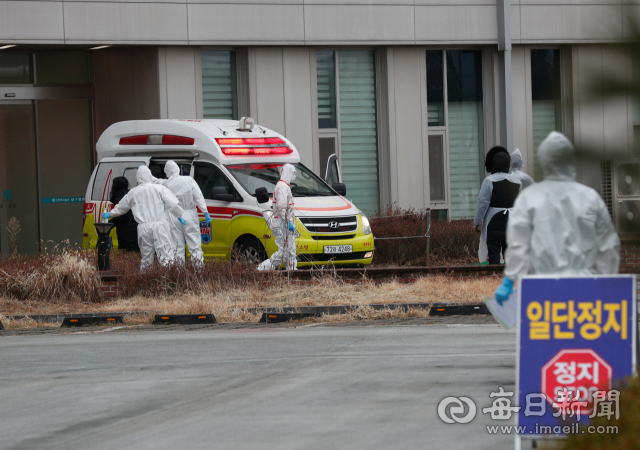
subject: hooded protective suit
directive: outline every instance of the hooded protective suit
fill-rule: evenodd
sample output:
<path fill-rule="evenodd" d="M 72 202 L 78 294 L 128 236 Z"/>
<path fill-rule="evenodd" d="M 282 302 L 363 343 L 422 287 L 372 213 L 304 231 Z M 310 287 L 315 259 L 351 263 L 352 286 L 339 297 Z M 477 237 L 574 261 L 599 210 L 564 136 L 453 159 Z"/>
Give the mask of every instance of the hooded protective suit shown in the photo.
<path fill-rule="evenodd" d="M 295 270 L 297 266 L 294 222 L 295 218 L 295 207 L 290 185 L 295 180 L 297 173 L 295 167 L 290 164 L 284 164 L 280 170 L 280 179 L 274 188 L 272 208 L 274 212 L 273 217 L 269 225 L 274 234 L 278 250 L 272 255 L 270 259 L 264 261 L 259 265 L 258 270 L 271 270 L 277 268 L 284 262 L 287 270 Z"/>
<path fill-rule="evenodd" d="M 520 150 L 516 149 L 510 156 L 511 162 L 511 170 L 508 172 L 521 182 L 522 186 L 521 190 L 535 183 L 535 182 L 529 175 L 522 171 L 523 165 L 524 165 L 522 156 Z"/>
<path fill-rule="evenodd" d="M 177 262 L 184 263 L 185 259 L 185 241 L 188 246 L 192 263 L 201 267 L 204 263 L 201 239 L 200 225 L 197 206 L 203 213 L 207 213 L 207 206 L 203 195 L 198 185 L 194 179 L 188 176 L 179 176 L 180 168 L 174 161 L 170 160 L 165 165 L 164 170 L 168 179 L 157 179 L 157 182 L 168 188 L 177 197 L 179 204 L 183 209 L 187 225 L 183 226 L 177 219 L 170 217 L 170 227 L 174 256 Z"/>
<path fill-rule="evenodd" d="M 145 166 L 140 166 L 137 171 L 136 177 L 138 185 L 129 191 L 110 212 L 110 217 L 117 217 L 125 214 L 131 209 L 138 226 L 138 244 L 142 255 L 141 270 L 153 263 L 154 253 L 156 254 L 160 263 L 164 265 L 173 262 L 173 249 L 171 244 L 172 240 L 170 235 L 167 211 L 177 218 L 182 218 L 183 210 L 179 205 L 178 199 L 170 190 L 161 185 L 153 184 L 153 177 L 149 169 Z"/>
<path fill-rule="evenodd" d="M 509 220 L 507 234 L 508 249 L 504 273 L 511 282 L 517 281 L 518 277 L 528 274 L 618 274 L 620 257 L 620 241 L 613 225 L 605 203 L 596 191 L 575 181 L 575 151 L 570 141 L 561 133 L 553 132 L 541 143 L 537 154 L 545 179 L 522 192 L 517 198 Z"/>

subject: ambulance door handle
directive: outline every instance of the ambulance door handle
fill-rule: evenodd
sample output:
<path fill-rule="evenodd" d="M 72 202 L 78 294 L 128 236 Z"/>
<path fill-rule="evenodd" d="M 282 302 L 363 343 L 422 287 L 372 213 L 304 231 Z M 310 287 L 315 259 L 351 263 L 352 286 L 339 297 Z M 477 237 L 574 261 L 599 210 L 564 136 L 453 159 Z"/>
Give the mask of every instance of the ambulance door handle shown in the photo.
<path fill-rule="evenodd" d="M 233 213 L 234 215 L 238 213 L 238 210 L 234 210 Z"/>

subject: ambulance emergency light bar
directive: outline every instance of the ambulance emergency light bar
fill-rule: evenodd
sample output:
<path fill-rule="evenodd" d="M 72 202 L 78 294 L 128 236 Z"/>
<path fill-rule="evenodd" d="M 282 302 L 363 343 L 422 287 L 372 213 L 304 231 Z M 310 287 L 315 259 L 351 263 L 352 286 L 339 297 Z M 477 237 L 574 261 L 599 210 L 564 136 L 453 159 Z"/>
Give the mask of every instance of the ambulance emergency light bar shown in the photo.
<path fill-rule="evenodd" d="M 294 151 L 287 146 L 278 146 L 287 143 L 280 138 L 217 138 L 216 141 L 221 147 L 222 154 L 231 156 L 236 155 L 267 155 L 290 154 Z M 246 145 L 263 145 L 266 147 L 242 147 Z"/>
<path fill-rule="evenodd" d="M 186 137 L 170 135 L 138 135 L 136 136 L 132 136 L 120 138 L 119 143 L 121 145 L 194 145 L 195 139 Z"/>

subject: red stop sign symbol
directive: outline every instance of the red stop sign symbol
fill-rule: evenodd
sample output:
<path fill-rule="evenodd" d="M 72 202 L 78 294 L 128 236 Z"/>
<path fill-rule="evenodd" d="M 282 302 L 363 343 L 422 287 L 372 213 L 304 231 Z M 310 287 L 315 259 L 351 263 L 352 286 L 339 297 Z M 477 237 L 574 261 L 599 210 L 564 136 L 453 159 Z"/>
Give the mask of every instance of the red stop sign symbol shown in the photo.
<path fill-rule="evenodd" d="M 590 349 L 568 349 L 559 351 L 542 369 L 541 390 L 551 404 L 566 401 L 563 397 L 569 395 L 568 402 L 588 402 L 588 407 L 580 406 L 581 413 L 590 413 L 592 409 L 593 395 L 596 391 L 607 391 L 611 389 L 613 371 L 610 365 L 605 362 L 596 352 Z"/>

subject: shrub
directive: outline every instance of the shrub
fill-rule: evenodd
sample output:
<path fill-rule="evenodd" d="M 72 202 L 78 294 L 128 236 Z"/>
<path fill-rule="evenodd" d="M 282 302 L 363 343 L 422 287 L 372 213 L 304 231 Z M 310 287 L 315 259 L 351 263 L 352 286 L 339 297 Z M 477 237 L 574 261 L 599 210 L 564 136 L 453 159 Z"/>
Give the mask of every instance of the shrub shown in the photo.
<path fill-rule="evenodd" d="M 430 252 L 428 262 L 426 255 L 426 248 L 427 240 L 424 236 L 426 221 L 426 211 L 412 208 L 404 209 L 394 206 L 389 206 L 370 218 L 373 233 L 376 239 L 375 248 L 374 265 L 444 265 L 467 264 L 477 262 L 477 251 L 479 243 L 479 233 L 474 232 L 471 220 L 443 221 L 431 219 L 430 240 Z M 402 239 L 383 239 L 392 238 L 402 237 Z"/>
<path fill-rule="evenodd" d="M 136 295 L 151 296 L 164 296 L 176 293 L 199 292 L 206 290 L 210 292 L 219 292 L 232 288 L 242 287 L 250 285 L 260 288 L 282 282 L 278 274 L 270 275 L 256 271 L 255 264 L 235 258 L 230 261 L 226 260 L 206 260 L 203 268 L 196 268 L 188 261 L 183 265 L 176 264 L 167 266 L 162 266 L 156 263 L 149 267 L 144 271 L 140 272 L 140 255 L 136 253 L 114 251 L 111 268 L 116 272 L 121 275 L 119 281 L 122 297 L 128 297 Z"/>
<path fill-rule="evenodd" d="M 0 290 L 5 296 L 21 300 L 50 300 L 81 301 L 100 301 L 102 297 L 100 286 L 101 281 L 96 266 L 94 252 L 79 250 L 64 249 L 55 253 L 24 256 L 15 254 L 8 258 L 0 261 Z"/>

